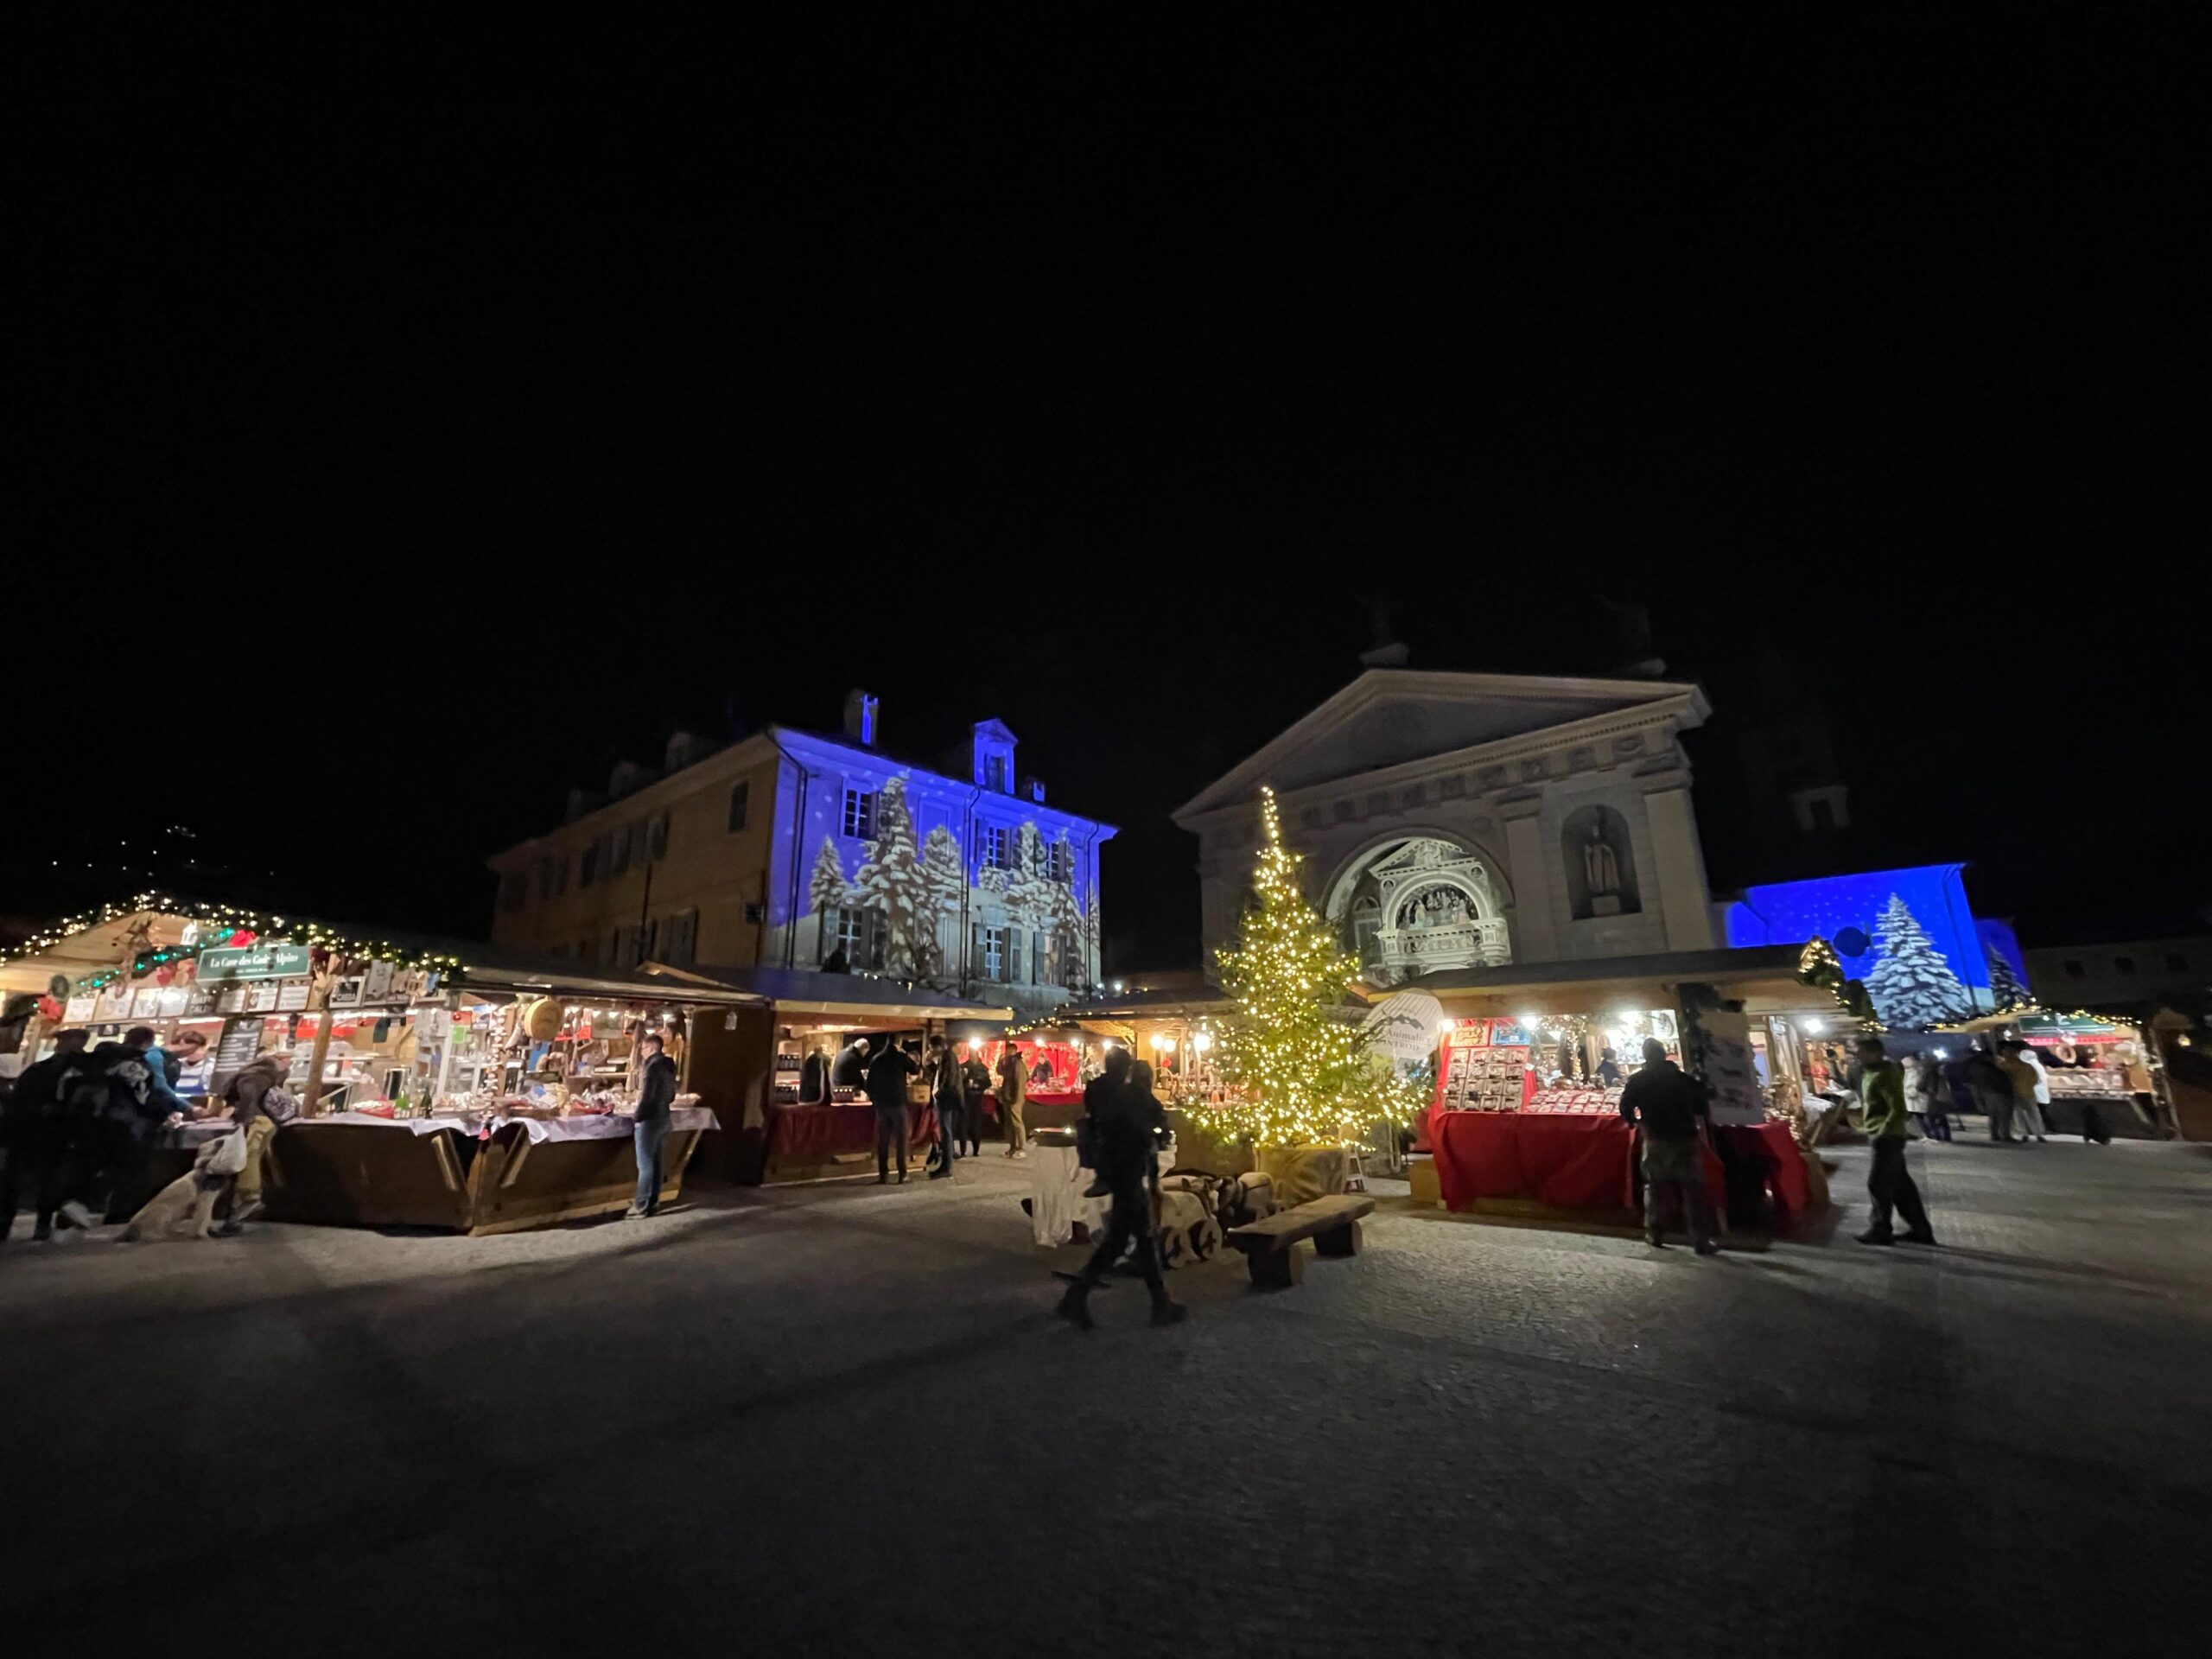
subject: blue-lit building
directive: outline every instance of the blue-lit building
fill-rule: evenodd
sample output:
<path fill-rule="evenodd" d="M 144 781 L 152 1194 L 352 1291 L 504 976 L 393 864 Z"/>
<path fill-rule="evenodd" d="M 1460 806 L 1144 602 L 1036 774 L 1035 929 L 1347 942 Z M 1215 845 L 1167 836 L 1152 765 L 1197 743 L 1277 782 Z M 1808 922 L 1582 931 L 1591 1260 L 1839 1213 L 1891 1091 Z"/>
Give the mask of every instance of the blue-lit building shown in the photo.
<path fill-rule="evenodd" d="M 673 740 L 664 768 L 618 767 L 606 797 L 573 795 L 569 822 L 493 858 L 499 880 L 492 938 L 502 946 L 621 966 L 766 967 L 879 973 L 1037 1012 L 1090 991 L 1099 980 L 1099 850 L 1114 827 L 1046 804 L 1043 786 L 1017 772 L 1015 734 L 995 719 L 976 722 L 961 752 L 929 766 L 890 755 L 877 744 L 875 700 L 855 694 L 839 735 L 772 726 L 725 747 Z"/>
<path fill-rule="evenodd" d="M 1802 943 L 1821 937 L 1834 945 L 1846 976 L 1865 982 L 1886 1025 L 1924 1027 L 1941 1020 L 1962 1018 L 2024 1000 L 2027 977 L 2018 942 L 2008 925 L 1974 915 L 1960 863 L 1940 863 L 1751 887 L 1722 909 L 1723 931 L 1732 948 Z"/>

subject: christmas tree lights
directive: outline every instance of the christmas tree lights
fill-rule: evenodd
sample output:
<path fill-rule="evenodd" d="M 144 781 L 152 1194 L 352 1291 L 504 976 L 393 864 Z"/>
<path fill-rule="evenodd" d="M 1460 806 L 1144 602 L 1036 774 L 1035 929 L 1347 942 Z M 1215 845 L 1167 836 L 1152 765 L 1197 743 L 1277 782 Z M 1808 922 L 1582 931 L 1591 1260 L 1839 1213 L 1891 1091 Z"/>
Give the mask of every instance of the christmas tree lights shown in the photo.
<path fill-rule="evenodd" d="M 1339 1010 L 1358 963 L 1299 890 L 1299 857 L 1284 847 L 1274 791 L 1262 787 L 1263 838 L 1255 879 L 1255 902 L 1243 918 L 1238 944 L 1217 953 L 1224 983 L 1239 1008 L 1220 1035 L 1221 1070 L 1237 1088 L 1236 1096 L 1199 1112 L 1215 1132 L 1265 1147 L 1333 1143 L 1378 1120 L 1405 1124 L 1423 1103 L 1417 1085 L 1400 1078 L 1386 1058 L 1370 1052 L 1370 1036 Z"/>

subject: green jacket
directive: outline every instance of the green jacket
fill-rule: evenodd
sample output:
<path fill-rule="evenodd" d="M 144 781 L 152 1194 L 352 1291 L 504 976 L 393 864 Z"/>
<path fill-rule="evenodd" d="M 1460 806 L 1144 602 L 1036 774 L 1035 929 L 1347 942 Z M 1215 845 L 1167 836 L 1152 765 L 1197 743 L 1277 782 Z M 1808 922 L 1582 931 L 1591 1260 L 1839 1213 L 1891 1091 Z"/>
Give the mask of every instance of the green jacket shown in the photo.
<path fill-rule="evenodd" d="M 1901 1064 L 1886 1059 L 1866 1071 L 1861 1080 L 1864 1130 L 1870 1140 L 1905 1138 L 1908 1119 Z"/>

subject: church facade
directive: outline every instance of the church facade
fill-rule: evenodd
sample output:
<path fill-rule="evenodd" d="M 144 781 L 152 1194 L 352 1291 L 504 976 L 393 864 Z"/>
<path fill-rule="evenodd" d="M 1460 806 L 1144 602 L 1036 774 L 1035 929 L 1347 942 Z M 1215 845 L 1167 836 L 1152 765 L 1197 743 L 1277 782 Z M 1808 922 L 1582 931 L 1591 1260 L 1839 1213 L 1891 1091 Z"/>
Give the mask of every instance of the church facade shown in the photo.
<path fill-rule="evenodd" d="M 1274 788 L 1287 842 L 1302 856 L 1308 897 L 1332 922 L 1370 983 L 1393 984 L 1439 970 L 1709 949 L 1718 943 L 1681 733 L 1702 724 L 1711 709 L 1695 684 L 1669 681 L 1559 678 L 1372 668 L 1175 812 L 1175 822 L 1198 838 L 1205 962 L 1235 938 L 1260 839 L 1260 788 Z"/>

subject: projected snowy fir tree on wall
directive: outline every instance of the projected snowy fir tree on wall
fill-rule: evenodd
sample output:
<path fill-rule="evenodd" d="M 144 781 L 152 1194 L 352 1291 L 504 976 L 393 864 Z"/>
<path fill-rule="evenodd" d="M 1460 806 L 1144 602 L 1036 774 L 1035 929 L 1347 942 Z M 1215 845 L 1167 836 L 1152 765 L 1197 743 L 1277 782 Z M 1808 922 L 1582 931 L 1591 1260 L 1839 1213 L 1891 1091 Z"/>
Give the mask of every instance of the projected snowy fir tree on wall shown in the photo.
<path fill-rule="evenodd" d="M 1876 960 L 1864 983 L 1885 1025 L 1901 1027 L 1926 1027 L 1942 1021 L 1968 1017 L 1974 1012 L 1974 998 L 1900 896 L 1892 893 L 1878 920 L 1875 936 Z"/>
<path fill-rule="evenodd" d="M 874 838 L 861 842 L 862 859 L 849 881 L 834 838 L 823 838 L 807 887 L 808 911 L 821 917 L 840 909 L 868 912 L 878 931 L 873 963 L 893 976 L 952 985 L 962 977 L 963 951 L 957 931 L 964 910 L 976 924 L 1014 927 L 1087 965 L 1096 956 L 1098 921 L 1095 893 L 1087 905 L 1078 887 L 1077 861 L 1064 829 L 1049 842 L 1033 819 L 1015 827 L 1004 867 L 986 861 L 969 880 L 958 838 L 942 823 L 917 841 L 905 778 L 894 776 L 877 791 Z M 990 977 L 980 962 L 969 962 L 967 977 Z M 819 957 L 825 957 L 833 945 L 826 930 L 819 934 Z"/>

